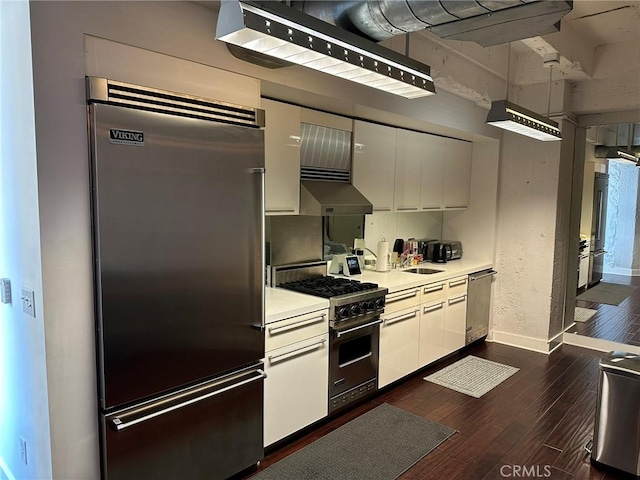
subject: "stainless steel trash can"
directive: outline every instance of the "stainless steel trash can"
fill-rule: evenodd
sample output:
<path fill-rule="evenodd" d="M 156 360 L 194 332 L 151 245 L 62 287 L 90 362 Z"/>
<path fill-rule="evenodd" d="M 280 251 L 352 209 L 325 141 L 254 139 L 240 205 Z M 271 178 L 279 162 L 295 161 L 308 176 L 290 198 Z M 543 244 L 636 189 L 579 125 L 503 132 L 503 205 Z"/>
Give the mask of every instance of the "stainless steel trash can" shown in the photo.
<path fill-rule="evenodd" d="M 613 351 L 600 360 L 593 444 L 591 454 L 592 462 L 619 470 L 640 477 L 640 355 L 633 354 L 617 351 Z"/>

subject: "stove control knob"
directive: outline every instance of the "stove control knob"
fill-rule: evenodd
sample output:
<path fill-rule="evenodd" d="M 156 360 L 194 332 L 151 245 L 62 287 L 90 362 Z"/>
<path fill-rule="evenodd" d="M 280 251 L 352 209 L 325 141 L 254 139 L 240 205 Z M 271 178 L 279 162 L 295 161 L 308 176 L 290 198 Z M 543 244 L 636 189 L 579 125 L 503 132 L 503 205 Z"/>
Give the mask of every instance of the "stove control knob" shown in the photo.
<path fill-rule="evenodd" d="M 376 304 L 375 300 L 370 300 L 366 302 L 366 311 L 371 312 L 376 310 Z"/>
<path fill-rule="evenodd" d="M 348 318 L 350 314 L 350 309 L 347 307 L 338 307 L 336 308 L 337 312 L 337 319 L 341 319 Z"/>
<path fill-rule="evenodd" d="M 361 301 L 360 304 L 361 313 L 365 313 L 369 311 L 370 311 L 369 304 L 369 302 L 367 301 Z"/>
<path fill-rule="evenodd" d="M 354 303 L 350 305 L 351 314 L 354 316 L 356 316 L 360 314 L 361 312 L 361 308 L 359 304 L 358 303 Z"/>
<path fill-rule="evenodd" d="M 379 297 L 381 298 L 376 299 L 375 303 L 376 309 L 383 309 L 385 305 L 385 301 L 384 297 Z"/>

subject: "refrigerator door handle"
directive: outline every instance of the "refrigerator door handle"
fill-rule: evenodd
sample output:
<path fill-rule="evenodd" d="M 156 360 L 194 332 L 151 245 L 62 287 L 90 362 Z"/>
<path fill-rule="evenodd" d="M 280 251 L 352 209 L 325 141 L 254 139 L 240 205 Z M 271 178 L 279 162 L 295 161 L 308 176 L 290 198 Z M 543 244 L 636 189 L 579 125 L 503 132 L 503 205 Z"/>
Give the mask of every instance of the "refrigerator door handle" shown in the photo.
<path fill-rule="evenodd" d="M 258 374 L 249 378 L 222 388 L 216 389 L 220 385 L 233 380 L 233 378 L 218 381 L 207 387 L 208 393 L 199 396 L 177 404 L 128 420 L 118 416 L 111 419 L 111 422 L 116 431 L 121 431 L 124 429 L 157 417 L 193 404 L 231 390 L 253 382 L 264 380 L 267 376 L 263 370 L 257 369 L 253 373 Z M 144 408 L 147 411 L 153 408 L 153 404 Z M 167 399 L 157 402 L 157 404 L 165 403 Z M 240 376 L 245 376 L 245 373 Z"/>
<path fill-rule="evenodd" d="M 265 231 L 266 225 L 265 215 L 266 205 L 266 197 L 265 199 L 266 190 L 265 167 L 254 168 L 253 173 L 261 176 L 261 191 L 260 195 L 261 199 L 261 270 L 263 277 L 261 281 L 262 295 L 261 328 L 264 332 L 265 324 L 265 318 L 266 314 L 265 309 L 266 287 L 266 277 L 267 273 L 266 260 L 266 235 Z"/>
<path fill-rule="evenodd" d="M 599 189 L 598 194 L 598 212 L 596 220 L 596 241 L 599 241 L 601 238 L 601 228 L 603 209 L 603 191 Z"/>

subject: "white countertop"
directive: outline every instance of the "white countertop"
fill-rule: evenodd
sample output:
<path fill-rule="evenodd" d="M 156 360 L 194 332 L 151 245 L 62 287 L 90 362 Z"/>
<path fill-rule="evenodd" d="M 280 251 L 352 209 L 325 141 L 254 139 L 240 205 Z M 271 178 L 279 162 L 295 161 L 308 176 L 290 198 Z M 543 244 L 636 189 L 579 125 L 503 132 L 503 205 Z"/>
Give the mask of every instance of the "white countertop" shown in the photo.
<path fill-rule="evenodd" d="M 392 293 L 406 289 L 413 288 L 461 275 L 465 275 L 493 267 L 493 262 L 475 260 L 463 258 L 445 263 L 420 263 L 417 268 L 428 268 L 442 271 L 441 273 L 429 274 L 419 274 L 403 272 L 407 269 L 393 269 L 386 272 L 377 272 L 373 270 L 365 270 L 363 274 L 350 277 L 354 280 L 365 282 L 372 282 L 377 284 L 381 287 L 386 288 Z M 291 317 L 308 313 L 329 307 L 329 300 L 311 295 L 302 294 L 283 289 L 267 287 L 265 294 L 265 323 L 271 323 Z"/>
<path fill-rule="evenodd" d="M 322 298 L 304 294 L 298 293 L 283 289 L 266 287 L 265 296 L 265 323 L 272 323 L 287 318 L 308 313 L 329 307 L 329 300 Z"/>
<path fill-rule="evenodd" d="M 465 275 L 493 267 L 493 263 L 488 261 L 481 261 L 463 258 L 445 263 L 434 263 L 428 262 L 420 264 L 414 267 L 409 267 L 402 269 L 393 269 L 386 272 L 378 272 L 374 270 L 365 270 L 363 274 L 350 277 L 355 280 L 376 283 L 381 287 L 388 288 L 390 294 L 402 290 L 416 287 L 439 281 L 460 275 Z M 415 268 L 426 268 L 443 271 L 441 273 L 427 274 L 420 274 L 405 272 L 403 270 Z"/>

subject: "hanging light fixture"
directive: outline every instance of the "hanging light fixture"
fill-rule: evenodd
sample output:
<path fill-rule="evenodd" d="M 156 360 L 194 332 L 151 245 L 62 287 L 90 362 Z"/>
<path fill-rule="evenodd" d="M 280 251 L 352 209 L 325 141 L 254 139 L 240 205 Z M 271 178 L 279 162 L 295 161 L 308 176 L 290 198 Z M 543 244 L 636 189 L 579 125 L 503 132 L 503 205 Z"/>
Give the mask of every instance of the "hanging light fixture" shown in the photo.
<path fill-rule="evenodd" d="M 514 103 L 508 101 L 510 60 L 511 44 L 509 44 L 509 50 L 507 66 L 506 91 L 506 99 L 493 101 L 485 123 L 542 141 L 554 141 L 561 140 L 562 136 L 557 122 L 548 119 L 550 103 L 551 79 L 553 64 L 550 65 L 550 75 L 548 93 L 547 117 L 538 114 L 522 107 Z"/>
<path fill-rule="evenodd" d="M 410 99 L 435 94 L 435 90 L 429 66 L 408 58 L 340 28 L 331 25 L 278 2 L 264 2 L 229 0 L 222 0 L 217 22 L 216 39 L 355 82 Z"/>
<path fill-rule="evenodd" d="M 594 154 L 595 158 L 603 158 L 619 160 L 624 160 L 636 163 L 638 159 L 633 153 L 619 147 L 613 146 L 612 147 L 600 145 L 595 147 Z"/>
<path fill-rule="evenodd" d="M 619 146 L 619 125 L 616 125 L 616 146 L 597 145 L 594 150 L 594 156 L 597 158 L 603 158 L 631 162 L 637 165 L 639 161 L 633 149 L 633 141 L 635 129 L 635 124 L 629 124 L 628 139 L 628 146 L 627 148 Z"/>

